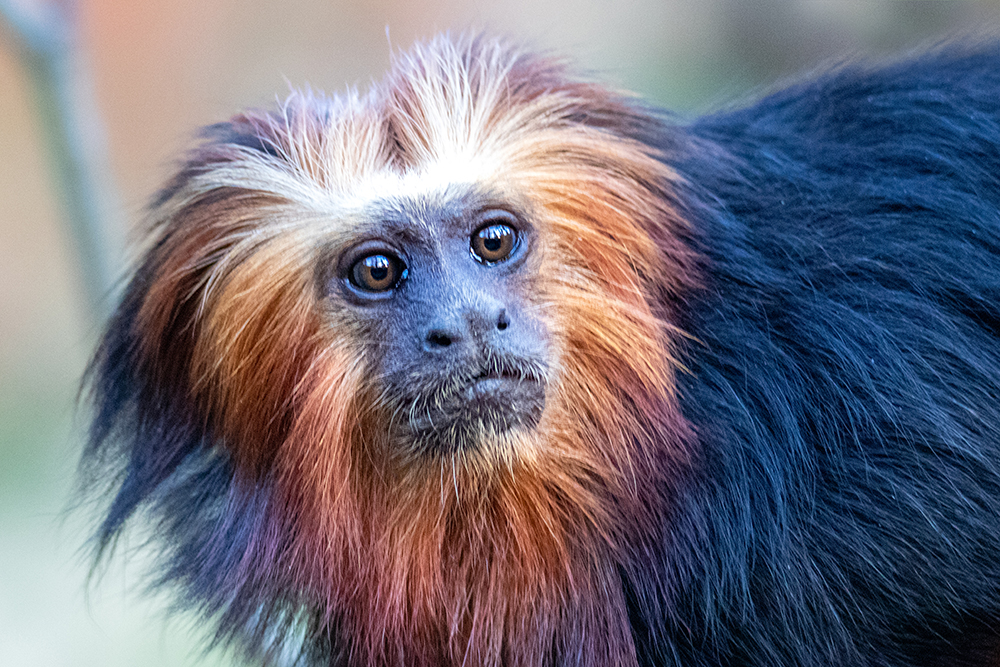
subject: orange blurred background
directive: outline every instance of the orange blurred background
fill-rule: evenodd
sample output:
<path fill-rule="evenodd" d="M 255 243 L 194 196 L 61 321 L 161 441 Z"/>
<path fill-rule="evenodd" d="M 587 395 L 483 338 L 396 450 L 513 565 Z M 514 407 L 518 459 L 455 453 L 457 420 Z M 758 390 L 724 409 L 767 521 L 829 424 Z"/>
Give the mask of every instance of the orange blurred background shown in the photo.
<path fill-rule="evenodd" d="M 732 101 L 747 91 L 833 58 L 898 52 L 946 37 L 993 30 L 1000 25 L 1000 2 L 909 0 L 514 0 L 214 0 L 80 0 L 79 9 L 80 43 L 100 112 L 122 214 L 134 236 L 145 201 L 169 173 L 171 162 L 199 126 L 221 120 L 242 107 L 270 105 L 295 85 L 335 91 L 354 85 L 364 88 L 386 68 L 391 52 L 440 30 L 487 29 L 572 55 L 587 72 L 687 115 Z M 148 599 L 141 593 L 142 558 L 124 559 L 140 538 L 123 543 L 110 569 L 88 589 L 86 561 L 80 550 L 87 531 L 88 512 L 67 512 L 86 413 L 74 407 L 78 381 L 100 327 L 87 301 L 42 136 L 30 76 L 8 36 L 0 30 L 0 666 L 137 666 L 230 664 L 222 653 L 202 654 L 205 626 L 186 617 L 164 622 L 165 599 Z"/>

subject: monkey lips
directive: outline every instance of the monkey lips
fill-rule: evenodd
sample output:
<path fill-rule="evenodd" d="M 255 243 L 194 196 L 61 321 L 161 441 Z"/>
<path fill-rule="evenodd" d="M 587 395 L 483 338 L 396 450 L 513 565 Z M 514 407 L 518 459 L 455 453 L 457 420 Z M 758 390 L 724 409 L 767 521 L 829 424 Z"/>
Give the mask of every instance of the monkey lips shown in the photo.
<path fill-rule="evenodd" d="M 508 357 L 494 358 L 489 363 L 477 364 L 411 384 L 402 394 L 403 400 L 396 410 L 406 418 L 398 420 L 397 429 L 403 429 L 400 440 L 405 441 L 407 450 L 425 453 L 451 453 L 478 449 L 488 439 L 519 429 L 530 430 L 538 424 L 544 408 L 546 383 L 543 366 L 538 362 Z"/>

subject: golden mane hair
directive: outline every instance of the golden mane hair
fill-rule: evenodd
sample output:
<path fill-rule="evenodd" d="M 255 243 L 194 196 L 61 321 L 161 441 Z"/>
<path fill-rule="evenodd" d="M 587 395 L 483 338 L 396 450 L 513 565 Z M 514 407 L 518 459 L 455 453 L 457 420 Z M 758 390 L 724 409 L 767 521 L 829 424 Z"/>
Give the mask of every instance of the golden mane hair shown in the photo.
<path fill-rule="evenodd" d="M 363 96 L 353 93 L 331 99 L 295 93 L 276 111 L 244 113 L 210 130 L 152 208 L 153 244 L 125 301 L 135 372 L 148 392 L 136 400 L 140 411 L 170 404 L 168 419 L 232 460 L 230 503 L 264 485 L 269 493 L 260 535 L 249 543 L 240 567 L 286 572 L 273 596 L 308 610 L 311 627 L 334 627 L 349 664 L 542 665 L 553 650 L 593 665 L 631 665 L 637 662 L 617 564 L 619 551 L 642 548 L 651 513 L 663 513 L 671 475 L 686 465 L 686 428 L 673 393 L 678 331 L 670 324 L 671 303 L 694 282 L 694 256 L 679 240 L 686 230 L 674 198 L 676 176 L 642 133 L 658 131 L 655 118 L 637 111 L 628 99 L 570 76 L 562 63 L 484 38 L 437 39 L 398 57 L 385 80 Z M 391 424 L 401 418 L 368 363 L 377 344 L 364 338 L 348 311 L 323 295 L 324 264 L 332 251 L 355 238 L 359 213 L 381 198 L 442 199 L 462 186 L 480 187 L 528 212 L 537 231 L 531 293 L 523 296 L 548 328 L 547 401 L 538 427 L 495 434 L 477 447 L 434 455 L 410 455 L 390 442 Z M 251 596 L 256 577 L 232 575 L 230 596 Z M 277 612 L 263 603 L 249 624 L 263 634 Z"/>

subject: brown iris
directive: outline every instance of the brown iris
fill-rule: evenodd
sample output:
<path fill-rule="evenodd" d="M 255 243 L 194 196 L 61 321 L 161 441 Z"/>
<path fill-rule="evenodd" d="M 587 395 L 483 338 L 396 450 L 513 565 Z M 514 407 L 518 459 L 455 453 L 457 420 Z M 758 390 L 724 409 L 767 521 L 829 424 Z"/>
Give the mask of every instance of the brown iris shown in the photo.
<path fill-rule="evenodd" d="M 405 274 L 405 268 L 401 260 L 390 255 L 375 253 L 362 258 L 353 264 L 350 271 L 350 282 L 360 289 L 370 292 L 383 292 L 394 288 Z"/>
<path fill-rule="evenodd" d="M 500 262 L 508 258 L 516 247 L 517 239 L 517 231 L 511 226 L 504 223 L 494 223 L 483 227 L 473 234 L 471 241 L 471 251 L 476 259 L 485 263 L 493 263 Z"/>

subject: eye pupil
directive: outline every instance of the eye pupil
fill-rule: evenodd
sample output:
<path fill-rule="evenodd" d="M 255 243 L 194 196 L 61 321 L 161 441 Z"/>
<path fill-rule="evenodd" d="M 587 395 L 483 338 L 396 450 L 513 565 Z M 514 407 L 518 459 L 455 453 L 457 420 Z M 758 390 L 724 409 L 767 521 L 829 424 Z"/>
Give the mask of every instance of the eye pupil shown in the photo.
<path fill-rule="evenodd" d="M 378 256 L 374 258 L 368 258 L 365 263 L 370 276 L 376 282 L 384 281 L 389 273 L 389 265 L 387 259 L 383 256 Z"/>
<path fill-rule="evenodd" d="M 476 259 L 485 263 L 494 263 L 502 261 L 508 258 L 514 250 L 517 242 L 517 232 L 513 227 L 505 223 L 494 223 L 483 227 L 473 235 L 471 243 L 471 251 Z"/>

